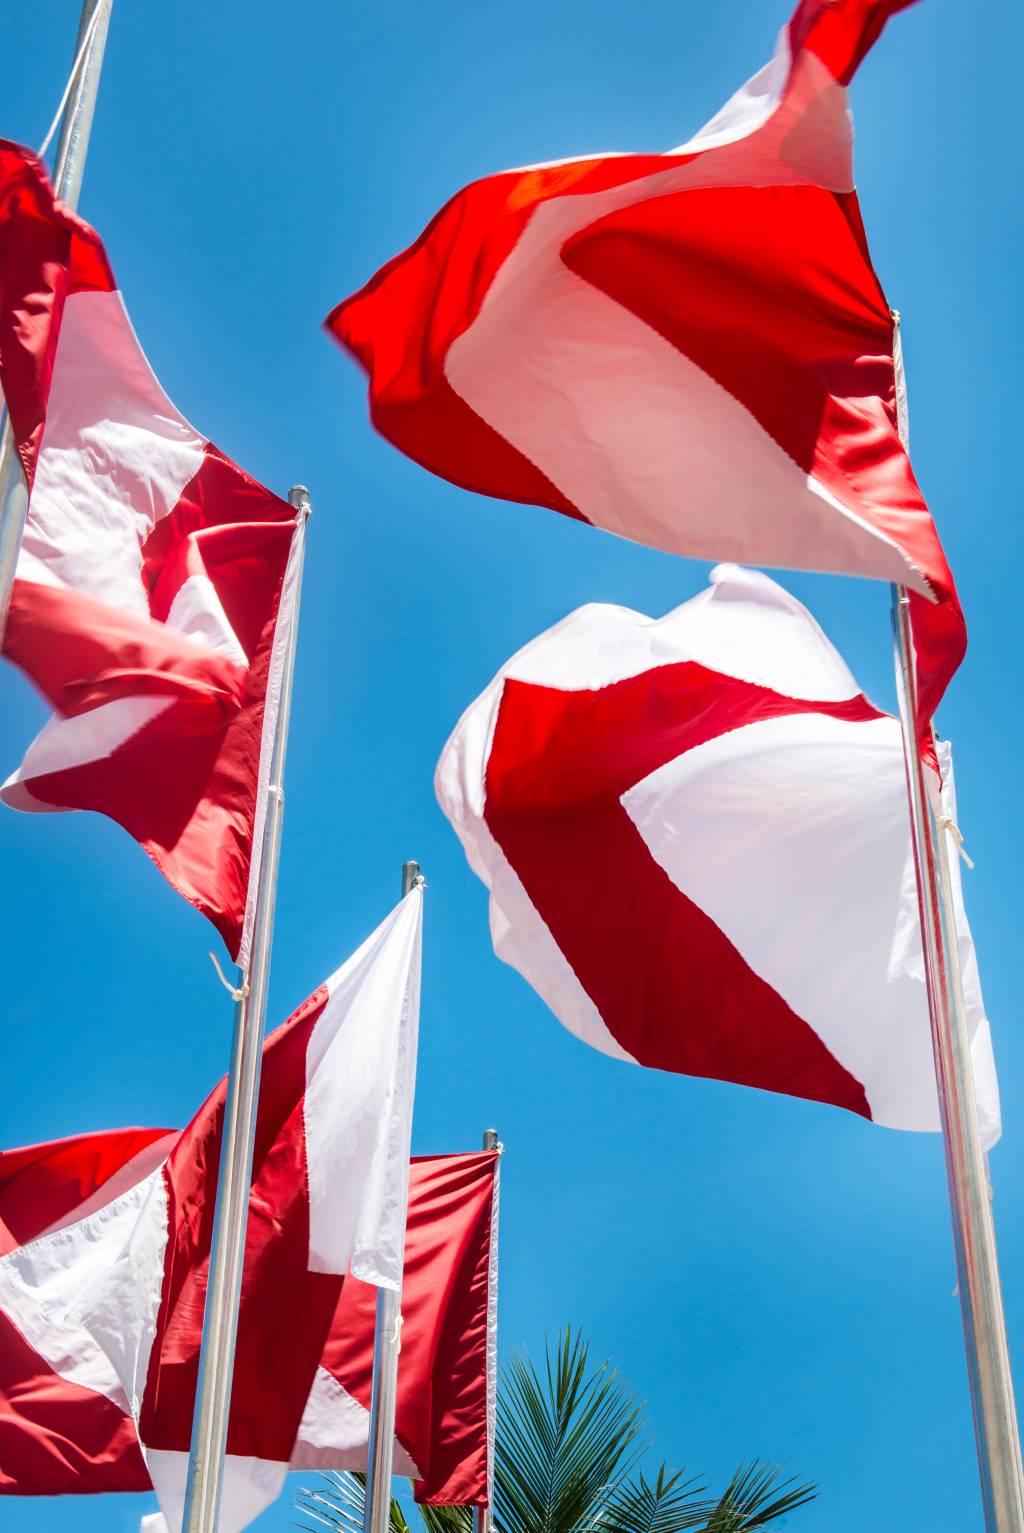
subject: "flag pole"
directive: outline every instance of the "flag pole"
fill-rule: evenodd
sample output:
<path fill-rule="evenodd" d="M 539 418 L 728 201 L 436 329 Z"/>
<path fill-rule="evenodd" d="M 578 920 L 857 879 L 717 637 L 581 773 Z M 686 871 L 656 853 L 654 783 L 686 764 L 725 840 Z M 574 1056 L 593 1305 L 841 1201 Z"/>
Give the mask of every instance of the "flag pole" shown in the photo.
<path fill-rule="evenodd" d="M 996 1247 L 987 1159 L 980 1138 L 949 861 L 948 826 L 937 820 L 933 797 L 928 791 L 918 726 L 909 594 L 905 586 L 891 586 L 895 664 L 936 1079 L 945 1154 L 962 1320 L 987 1533 L 1024 1533 L 1024 1475 Z M 899 312 L 893 310 L 896 395 L 899 436 L 909 454 L 909 421 Z"/>
<path fill-rule="evenodd" d="M 277 721 L 273 742 L 249 964 L 237 996 L 225 1109 L 211 1256 L 181 1533 L 218 1533 L 247 1224 L 284 803 L 283 781 L 292 695 L 306 524 L 310 513 L 309 493 L 302 485 L 291 488 L 288 499 L 296 511 L 296 529 L 285 590 L 292 584 L 290 623 L 282 669 Z"/>
<path fill-rule="evenodd" d="M 73 212 L 77 209 L 93 121 L 110 18 L 112 0 L 83 0 L 68 97 L 63 113 L 54 164 L 53 184 L 56 194 Z M 0 442 L 0 638 L 2 642 L 28 507 L 28 490 L 7 412 Z"/>
<path fill-rule="evenodd" d="M 917 729 L 908 595 L 905 587 L 892 587 L 896 666 L 934 1057 L 947 1170 L 960 1301 L 987 1533 L 1021 1533 L 1024 1528 L 1024 1477 L 1001 1290 L 987 1164 L 978 1128 L 968 1026 L 960 972 L 946 830 L 937 826 L 929 798 Z"/>
<path fill-rule="evenodd" d="M 496 1358 L 497 1288 L 498 1281 L 497 1252 L 498 1227 L 500 1200 L 500 1155 L 503 1149 L 496 1128 L 484 1129 L 482 1144 L 484 1151 L 499 1151 L 499 1160 L 495 1169 L 494 1192 L 492 1206 L 491 1239 L 491 1257 L 489 1275 L 489 1326 L 488 1347 L 494 1349 L 494 1355 L 489 1357 L 487 1414 L 488 1418 L 488 1505 L 475 1508 L 474 1533 L 493 1533 L 493 1470 L 496 1379 L 494 1375 Z"/>
<path fill-rule="evenodd" d="M 364 1533 L 388 1533 L 393 1471 L 397 1392 L 398 1363 L 400 1346 L 402 1292 L 381 1286 L 377 1291 L 366 1483 L 364 1505 Z M 402 874 L 402 897 L 408 895 L 417 884 L 423 882 L 418 861 L 405 861 Z"/>

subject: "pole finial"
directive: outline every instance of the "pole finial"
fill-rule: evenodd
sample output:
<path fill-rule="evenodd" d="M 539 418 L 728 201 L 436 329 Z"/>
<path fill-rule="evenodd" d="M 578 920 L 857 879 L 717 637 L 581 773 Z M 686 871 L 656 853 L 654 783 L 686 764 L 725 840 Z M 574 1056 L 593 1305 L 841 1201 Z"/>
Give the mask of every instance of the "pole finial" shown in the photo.
<path fill-rule="evenodd" d="M 484 1130 L 482 1138 L 482 1148 L 486 1151 L 498 1150 L 501 1147 L 497 1130 L 493 1128 L 488 1128 Z"/>
<path fill-rule="evenodd" d="M 312 510 L 309 489 L 303 485 L 295 485 L 288 491 L 288 502 L 302 515 L 308 517 Z"/>

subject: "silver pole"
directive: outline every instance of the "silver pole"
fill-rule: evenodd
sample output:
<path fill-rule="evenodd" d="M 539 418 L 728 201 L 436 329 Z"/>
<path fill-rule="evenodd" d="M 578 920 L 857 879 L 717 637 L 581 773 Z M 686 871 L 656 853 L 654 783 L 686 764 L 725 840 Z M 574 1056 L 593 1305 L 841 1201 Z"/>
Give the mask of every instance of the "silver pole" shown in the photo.
<path fill-rule="evenodd" d="M 53 182 L 57 196 L 73 211 L 77 209 L 94 114 L 109 23 L 112 0 L 84 0 L 73 59 L 79 60 L 64 113 L 56 152 Z M 28 508 L 28 492 L 23 470 L 16 450 L 10 418 L 6 418 L 0 443 L 0 637 L 2 641 Z"/>
<path fill-rule="evenodd" d="M 273 745 L 249 967 L 236 1004 L 218 1182 L 215 1217 L 182 1527 L 184 1533 L 216 1533 L 219 1520 L 247 1222 L 284 802 L 283 783 L 292 694 L 306 522 L 310 511 L 309 491 L 297 485 L 287 497 L 297 513 L 294 602 L 282 676 L 277 725 Z"/>
<path fill-rule="evenodd" d="M 915 690 L 908 596 L 904 587 L 892 587 L 896 669 L 916 869 L 934 1057 L 945 1152 L 961 1308 L 987 1533 L 1024 1533 L 1024 1478 L 985 1156 L 978 1128 L 969 1036 L 959 963 L 946 834 L 936 825 L 925 778 L 916 723 Z"/>
<path fill-rule="evenodd" d="M 475 1508 L 474 1525 L 475 1533 L 492 1533 L 493 1525 L 493 1464 L 489 1464 L 489 1489 L 492 1499 L 489 1505 Z M 484 1129 L 482 1140 L 482 1148 L 487 1152 L 501 1149 L 498 1132 L 493 1128 Z M 495 1196 L 492 1218 L 497 1219 L 498 1187 L 500 1171 L 496 1171 Z M 492 1231 L 492 1247 L 496 1245 L 496 1231 Z M 493 1442 L 489 1446 L 493 1454 Z M 496 1289 L 496 1276 L 494 1280 Z"/>
<path fill-rule="evenodd" d="M 401 1321 L 401 1290 L 378 1288 L 377 1294 L 368 1447 L 368 1457 L 364 1507 L 364 1533 L 389 1533 L 393 1468 Z M 421 878 L 419 864 L 413 860 L 403 864 L 402 892 L 404 898 Z"/>

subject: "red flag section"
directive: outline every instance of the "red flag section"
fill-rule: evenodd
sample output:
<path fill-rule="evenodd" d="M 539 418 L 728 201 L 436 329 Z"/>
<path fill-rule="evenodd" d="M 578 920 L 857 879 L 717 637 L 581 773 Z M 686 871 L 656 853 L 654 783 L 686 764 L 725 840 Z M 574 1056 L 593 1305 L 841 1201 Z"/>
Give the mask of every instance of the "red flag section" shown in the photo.
<path fill-rule="evenodd" d="M 964 623 L 940 542 L 898 433 L 891 311 L 870 261 L 852 176 L 852 135 L 844 86 L 900 0 L 804 0 L 781 35 L 775 58 L 690 142 L 665 155 L 599 155 L 494 175 L 460 191 L 413 244 L 331 314 L 327 325 L 369 373 L 371 416 L 383 435 L 427 468 L 473 491 L 547 506 L 637 541 L 692 557 L 862 575 L 907 584 L 912 594 L 922 717 L 930 717 L 966 646 Z"/>
<path fill-rule="evenodd" d="M 0 376 L 31 494 L 3 650 L 32 679 L 56 712 L 0 792 L 6 804 L 29 812 L 90 808 L 114 818 L 137 839 L 171 883 L 218 927 L 233 957 L 247 956 L 250 871 L 265 812 L 259 785 L 264 738 L 271 738 L 290 611 L 278 616 L 295 527 L 295 510 L 246 475 L 188 423 L 163 393 L 136 339 L 98 236 L 57 201 L 39 161 L 28 151 L 0 140 Z"/>
<path fill-rule="evenodd" d="M 191 1427 L 225 1093 L 223 1082 L 183 1133 L 125 1129 L 0 1154 L 0 1493 L 45 1494 L 157 1489 L 170 1527 L 180 1505 Z M 413 1006 L 421 894 L 417 889 L 340 972 L 320 988 L 265 1045 L 229 1436 L 223 1528 L 242 1528 L 277 1491 L 287 1467 L 366 1468 L 376 1289 L 363 1279 L 386 1263 L 387 1238 L 367 1239 L 367 1187 L 377 1187 L 386 1219 L 401 1199 L 353 1159 L 353 1140 L 362 1135 L 374 1155 L 389 1137 L 376 1131 L 403 1093 L 370 1098 L 365 1084 L 407 1080 L 399 1064 Z M 485 1504 L 488 1492 L 490 1386 L 493 1380 L 491 1251 L 496 1152 L 416 1159 L 410 1169 L 395 1467 L 414 1477 L 422 1501 Z M 377 1050 L 388 1069 L 367 1067 Z"/>
<path fill-rule="evenodd" d="M 708 590 L 659 621 L 616 607 L 586 606 L 525 647 L 466 712 L 442 754 L 436 778 L 438 798 L 490 893 L 495 951 L 524 975 L 568 1028 L 614 1058 L 833 1103 L 895 1128 L 939 1128 L 899 724 L 873 707 L 807 611 L 766 575 L 719 566 Z M 982 1131 L 988 1143 L 999 1136 L 998 1092 L 969 928 L 960 906 L 960 945 Z"/>

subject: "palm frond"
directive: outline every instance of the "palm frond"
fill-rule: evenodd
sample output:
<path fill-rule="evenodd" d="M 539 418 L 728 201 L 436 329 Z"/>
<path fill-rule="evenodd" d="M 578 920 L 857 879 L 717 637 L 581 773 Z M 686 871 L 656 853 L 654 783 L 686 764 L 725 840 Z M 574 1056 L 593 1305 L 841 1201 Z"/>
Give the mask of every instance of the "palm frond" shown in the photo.
<path fill-rule="evenodd" d="M 817 1494 L 817 1487 L 811 1483 L 799 1484 L 792 1480 L 781 1480 L 781 1470 L 764 1464 L 752 1463 L 740 1467 L 733 1476 L 723 1495 L 711 1510 L 704 1528 L 704 1533 L 750 1533 L 781 1517 L 812 1500 Z"/>
<path fill-rule="evenodd" d="M 417 1504 L 417 1513 L 423 1524 L 426 1533 L 473 1533 L 473 1508 L 466 1506 L 438 1506 Z"/>
<path fill-rule="evenodd" d="M 709 1510 L 705 1487 L 690 1479 L 684 1480 L 680 1471 L 670 1475 L 663 1464 L 652 1484 L 641 1472 L 636 1479 L 620 1485 L 602 1510 L 599 1521 L 600 1533 L 682 1533 L 686 1530 L 705 1527 Z"/>
<path fill-rule="evenodd" d="M 640 1406 L 607 1362 L 591 1368 L 587 1342 L 567 1327 L 557 1349 L 546 1348 L 546 1368 L 543 1380 L 529 1360 L 513 1354 L 504 1370 L 499 1398 L 495 1460 L 495 1524 L 500 1533 L 578 1533 L 595 1521 L 599 1507 L 613 1494 L 639 1457 Z"/>
<path fill-rule="evenodd" d="M 345 1472 L 320 1471 L 317 1478 L 324 1483 L 318 1487 L 300 1487 L 295 1506 L 309 1521 L 299 1525 L 311 1533 L 319 1533 L 320 1527 L 327 1527 L 337 1533 L 363 1533 L 365 1502 L 365 1475 Z M 390 1533 L 412 1533 L 398 1501 L 392 1497 L 389 1517 Z"/>

